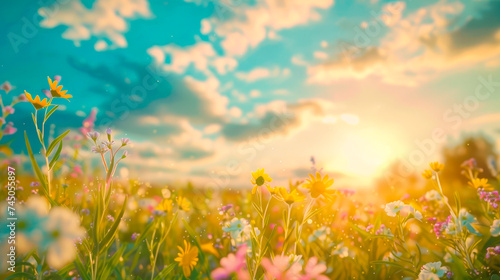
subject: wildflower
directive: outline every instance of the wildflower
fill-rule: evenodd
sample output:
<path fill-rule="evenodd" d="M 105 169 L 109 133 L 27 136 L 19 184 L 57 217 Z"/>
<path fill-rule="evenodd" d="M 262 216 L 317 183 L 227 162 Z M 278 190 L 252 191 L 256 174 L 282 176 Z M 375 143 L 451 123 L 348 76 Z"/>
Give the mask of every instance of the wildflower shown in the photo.
<path fill-rule="evenodd" d="M 121 159 L 125 159 L 128 155 L 128 151 L 124 151 L 122 155 Z"/>
<path fill-rule="evenodd" d="M 435 172 L 439 172 L 444 169 L 444 164 L 440 164 L 439 162 L 431 162 L 429 165 L 433 171 L 434 170 Z"/>
<path fill-rule="evenodd" d="M 500 245 L 499 245 L 495 247 L 488 247 L 486 251 L 487 251 L 485 258 L 487 259 L 491 258 L 489 257 L 500 255 Z"/>
<path fill-rule="evenodd" d="M 115 221 L 114 217 L 110 215 L 107 215 L 107 217 L 108 221 L 113 222 Z"/>
<path fill-rule="evenodd" d="M 230 233 L 232 238 L 236 239 L 238 235 L 239 235 L 248 224 L 248 220 L 241 218 L 242 219 L 234 218 L 230 221 L 231 222 L 226 223 L 224 227 L 221 229 L 225 232 L 229 232 Z"/>
<path fill-rule="evenodd" d="M 67 99 L 69 102 L 69 98 L 70 98 L 73 96 L 71 95 L 66 94 L 67 90 L 62 90 L 63 86 L 61 85 L 58 86 L 58 80 L 54 79 L 54 81 L 53 81 L 48 77 L 47 77 L 50 87 L 50 92 L 52 97 L 58 97 Z"/>
<path fill-rule="evenodd" d="M 111 141 L 111 135 L 112 131 L 111 128 L 107 128 L 109 129 L 106 129 L 106 133 L 107 135 L 108 141 Z"/>
<path fill-rule="evenodd" d="M 87 208 L 83 209 L 80 211 L 82 214 L 89 215 L 90 213 L 89 209 L 85 209 Z"/>
<path fill-rule="evenodd" d="M 431 190 L 427 192 L 426 193 L 424 196 L 426 201 L 438 201 L 442 200 L 442 198 L 439 192 L 435 190 Z"/>
<path fill-rule="evenodd" d="M 24 92 L 28 100 L 34 107 L 37 110 L 47 107 L 49 105 L 47 101 L 47 98 L 44 98 L 42 101 L 38 95 L 33 99 L 30 93 L 29 93 L 25 90 Z"/>
<path fill-rule="evenodd" d="M 91 132 L 87 133 L 87 136 L 93 140 L 95 143 L 100 134 L 96 131 L 93 132 Z"/>
<path fill-rule="evenodd" d="M 7 94 L 13 89 L 13 87 L 8 81 L 4 81 L 6 82 L 2 83 L 2 85 L 0 85 L 0 89 L 4 90 Z"/>
<path fill-rule="evenodd" d="M 215 248 L 212 242 L 207 242 L 209 243 L 204 243 L 200 245 L 202 251 L 208 253 L 210 253 L 217 257 L 219 257 L 219 253 L 218 252 Z"/>
<path fill-rule="evenodd" d="M 323 226 L 313 232 L 309 237 L 307 241 L 312 242 L 316 240 L 323 241 L 327 240 L 327 239 L 331 234 L 331 228 L 326 226 Z"/>
<path fill-rule="evenodd" d="M 318 265 L 318 258 L 316 257 L 311 257 L 308 261 L 306 265 L 304 270 L 305 274 L 299 278 L 301 279 L 299 280 L 326 280 L 330 279 L 326 276 L 321 274 L 327 270 L 326 264 L 320 263 Z"/>
<path fill-rule="evenodd" d="M 181 196 L 177 196 L 179 197 L 176 197 L 176 201 L 178 205 L 179 209 L 180 210 L 185 211 L 189 211 L 191 208 L 191 203 L 185 198 Z"/>
<path fill-rule="evenodd" d="M 255 194 L 257 190 L 257 188 L 262 186 L 266 184 L 267 185 L 266 181 L 267 182 L 272 182 L 272 178 L 267 174 L 265 172 L 264 168 L 260 169 L 259 168 L 256 172 L 252 172 L 252 177 L 251 182 L 254 186 L 252 190 L 252 194 Z"/>
<path fill-rule="evenodd" d="M 121 138 L 121 140 L 122 146 L 126 146 L 128 143 L 129 142 L 129 138 Z"/>
<path fill-rule="evenodd" d="M 494 220 L 490 228 L 490 232 L 492 236 L 497 237 L 495 236 L 500 236 L 500 219 L 495 219 L 497 220 Z"/>
<path fill-rule="evenodd" d="M 85 235 L 85 230 L 80 225 L 80 217 L 67 208 L 61 207 L 56 207 L 51 209 L 47 222 L 45 225 L 45 230 L 47 233 L 43 243 L 39 248 L 47 248 L 47 261 L 50 266 L 56 269 L 60 269 L 72 261 L 73 261 L 76 256 L 76 250 L 74 243 L 76 239 L 81 238 Z"/>
<path fill-rule="evenodd" d="M 160 211 L 164 213 L 170 212 L 171 211 L 173 207 L 172 202 L 172 200 L 168 199 L 163 199 L 155 208 L 155 210 Z"/>
<path fill-rule="evenodd" d="M 8 122 L 3 131 L 3 135 L 11 135 L 15 133 L 16 131 L 17 133 L 17 128 L 14 127 L 12 122 Z"/>
<path fill-rule="evenodd" d="M 239 279 L 246 280 L 250 279 L 248 272 L 246 270 L 246 253 L 247 249 L 245 245 L 239 247 L 238 251 L 234 254 L 229 254 L 228 256 L 221 259 L 220 262 L 221 267 L 214 269 L 211 274 L 212 278 L 216 280 L 233 279 L 232 275 L 235 276 L 235 279 Z"/>
<path fill-rule="evenodd" d="M 266 272 L 266 279 L 287 280 L 292 280 L 299 279 L 302 268 L 300 264 L 295 262 L 290 264 L 290 260 L 288 256 L 275 256 L 273 260 L 266 258 L 262 260 L 261 264 L 264 268 Z"/>
<path fill-rule="evenodd" d="M 467 168 L 473 170 L 477 168 L 477 161 L 473 158 L 471 158 L 465 161 L 461 164 L 462 167 Z"/>
<path fill-rule="evenodd" d="M 131 240 L 136 241 L 134 240 L 138 240 L 136 239 L 141 235 L 138 233 L 133 233 L 131 236 Z"/>
<path fill-rule="evenodd" d="M 486 178 L 473 178 L 472 180 L 467 183 L 472 187 L 477 189 L 480 188 L 487 190 L 492 190 L 491 186 L 488 182 L 488 179 Z"/>
<path fill-rule="evenodd" d="M 333 179 L 329 179 L 329 175 L 326 175 L 322 178 L 320 173 L 318 171 L 315 178 L 312 174 L 309 174 L 309 175 L 311 179 L 306 179 L 307 183 L 306 183 L 301 186 L 309 190 L 311 197 L 316 198 L 322 195 L 327 196 L 335 193 L 335 191 L 330 189 L 329 188 L 333 185 L 334 181 Z"/>
<path fill-rule="evenodd" d="M 482 200 L 489 203 L 492 208 L 497 209 L 498 207 L 498 202 L 500 202 L 500 196 L 498 192 L 499 191 L 494 191 L 488 192 L 481 188 L 478 189 L 478 194 L 481 200 Z"/>
<path fill-rule="evenodd" d="M 15 111 L 15 109 L 11 106 L 6 106 L 3 108 L 4 114 L 13 114 Z"/>
<path fill-rule="evenodd" d="M 171 194 L 170 190 L 167 188 L 165 188 L 161 190 L 162 192 L 163 199 L 164 198 L 170 198 Z"/>
<path fill-rule="evenodd" d="M 349 249 L 347 247 L 343 246 L 343 242 L 340 242 L 332 252 L 333 255 L 337 255 L 341 258 L 344 258 L 349 256 Z"/>
<path fill-rule="evenodd" d="M 384 224 L 381 224 L 379 229 L 375 232 L 375 235 L 394 236 L 393 235 L 391 231 L 389 227 L 388 229 Z"/>
<path fill-rule="evenodd" d="M 441 267 L 441 262 L 431 262 L 433 263 L 428 263 L 423 266 L 422 265 L 421 271 L 419 275 L 419 280 L 437 280 L 442 277 L 443 277 L 446 272 L 448 271 L 446 267 Z"/>
<path fill-rule="evenodd" d="M 432 179 L 433 175 L 431 170 L 425 170 L 422 174 L 423 177 L 428 180 L 431 179 Z"/>
<path fill-rule="evenodd" d="M 112 145 L 116 142 L 114 141 L 103 141 L 102 144 L 106 146 L 108 149 L 112 149 Z"/>
<path fill-rule="evenodd" d="M 473 234 L 481 236 L 480 235 L 480 233 L 471 225 L 476 222 L 476 221 L 475 217 L 470 214 L 465 208 L 462 208 L 459 213 L 457 220 L 453 219 L 450 215 L 448 218 L 447 225 L 445 231 L 445 233 L 451 235 L 456 234 L 462 231 L 463 227 L 466 227 L 469 232 Z"/>
<path fill-rule="evenodd" d="M 91 150 L 96 153 L 100 153 L 101 154 L 105 153 L 109 150 L 107 146 L 103 144 L 99 144 L 101 145 L 97 145 L 93 147 L 92 148 Z"/>
<path fill-rule="evenodd" d="M 26 95 L 24 94 L 20 94 L 19 96 L 18 94 L 17 101 L 18 102 L 23 102 L 27 101 Z"/>
<path fill-rule="evenodd" d="M 198 261 L 198 248 L 196 247 L 191 247 L 191 243 L 190 245 L 185 239 L 184 242 L 184 248 L 178 246 L 179 251 L 178 256 L 175 260 L 175 261 L 179 262 L 179 267 L 182 267 L 184 276 L 187 278 L 191 275 L 191 272 Z"/>
<path fill-rule="evenodd" d="M 399 213 L 403 208 L 405 206 L 403 202 L 399 200 L 386 204 L 385 206 L 385 210 L 388 216 L 393 217 L 395 217 L 397 213 Z"/>
<path fill-rule="evenodd" d="M 278 187 L 274 189 L 275 195 L 276 198 L 290 205 L 296 202 L 300 202 L 304 200 L 306 198 L 305 197 L 301 192 L 296 189 L 290 192 L 289 192 L 283 187 Z"/>

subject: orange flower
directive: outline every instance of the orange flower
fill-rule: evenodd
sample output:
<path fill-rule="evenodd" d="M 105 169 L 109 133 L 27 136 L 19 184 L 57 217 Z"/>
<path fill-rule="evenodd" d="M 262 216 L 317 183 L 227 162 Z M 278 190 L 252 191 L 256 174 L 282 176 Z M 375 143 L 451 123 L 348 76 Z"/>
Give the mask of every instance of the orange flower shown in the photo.
<path fill-rule="evenodd" d="M 38 95 L 33 99 L 30 93 L 28 93 L 25 89 L 24 93 L 28 100 L 34 107 L 37 110 L 47 107 L 49 105 L 46 98 L 42 100 L 40 98 Z"/>
<path fill-rule="evenodd" d="M 433 171 L 434 170 L 435 172 L 439 172 L 444 169 L 444 164 L 440 164 L 439 162 L 431 162 L 429 165 Z"/>
<path fill-rule="evenodd" d="M 422 174 L 423 177 L 428 180 L 429 180 L 430 178 L 431 180 L 433 175 L 431 170 L 425 170 Z"/>
<path fill-rule="evenodd" d="M 62 90 L 63 86 L 61 85 L 58 86 L 58 81 L 56 80 L 52 81 L 49 76 L 48 78 L 47 76 L 50 87 L 50 90 L 52 97 L 58 97 L 67 99 L 69 102 L 69 98 L 73 97 L 71 96 L 73 95 L 68 95 L 66 94 L 67 90 Z"/>

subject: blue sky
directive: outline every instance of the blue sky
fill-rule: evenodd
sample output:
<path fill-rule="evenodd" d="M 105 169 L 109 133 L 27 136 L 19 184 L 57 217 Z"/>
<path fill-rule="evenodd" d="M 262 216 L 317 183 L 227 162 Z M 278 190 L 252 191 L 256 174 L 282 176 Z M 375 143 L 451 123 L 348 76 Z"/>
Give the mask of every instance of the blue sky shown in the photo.
<path fill-rule="evenodd" d="M 499 81 L 500 53 L 500 5 L 498 1 L 375 1 L 292 0 L 230 1 L 60 0 L 56 1 L 19 1 L 6 3 L 0 13 L 1 36 L 6 40 L 0 45 L 2 78 L 16 87 L 10 96 L 26 91 L 43 96 L 47 76 L 61 75 L 63 85 L 74 97 L 54 121 L 57 131 L 72 127 L 75 132 L 93 108 L 98 110 L 96 125 L 101 128 L 110 126 L 118 133 L 129 136 L 134 143 L 130 150 L 130 160 L 121 175 L 163 182 L 184 182 L 189 179 L 200 184 L 227 187 L 247 185 L 249 170 L 265 167 L 280 181 L 303 177 L 309 168 L 309 157 L 314 156 L 325 171 L 338 175 L 338 181 L 348 187 L 364 186 L 395 158 L 410 159 L 424 139 L 431 137 L 436 129 L 443 129 L 448 140 L 455 139 L 464 133 L 484 132 L 497 138 L 500 98 L 498 85 L 486 86 L 483 80 Z M 32 130 L 29 113 L 32 109 L 29 104 L 20 104 L 9 118 L 19 131 L 11 137 L 19 154 L 25 149 L 20 137 L 22 130 Z M 425 156 L 425 161 L 436 160 L 437 152 Z M 457 110 L 465 104 L 470 108 L 460 114 Z M 484 99 L 478 97 L 477 92 L 488 94 Z M 420 161 L 415 164 L 415 171 L 421 166 Z"/>

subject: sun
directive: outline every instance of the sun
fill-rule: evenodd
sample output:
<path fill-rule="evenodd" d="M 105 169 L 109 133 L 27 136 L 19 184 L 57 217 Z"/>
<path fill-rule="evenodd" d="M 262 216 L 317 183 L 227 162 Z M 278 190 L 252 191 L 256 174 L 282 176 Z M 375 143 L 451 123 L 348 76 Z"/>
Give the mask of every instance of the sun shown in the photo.
<path fill-rule="evenodd" d="M 353 176 L 357 176 L 371 179 L 379 175 L 381 171 L 397 158 L 402 148 L 393 137 L 376 129 L 351 129 L 338 136 L 335 151 L 336 157 L 332 163 L 327 164 L 326 168 L 336 170 Z"/>

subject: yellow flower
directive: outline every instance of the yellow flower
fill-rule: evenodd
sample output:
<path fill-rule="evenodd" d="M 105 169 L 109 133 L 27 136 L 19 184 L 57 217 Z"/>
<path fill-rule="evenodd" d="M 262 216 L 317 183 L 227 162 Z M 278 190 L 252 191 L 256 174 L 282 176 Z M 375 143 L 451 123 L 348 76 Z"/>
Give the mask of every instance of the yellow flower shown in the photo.
<path fill-rule="evenodd" d="M 218 252 L 213 245 L 213 243 L 209 242 L 208 243 L 204 243 L 200 245 L 202 251 L 208 253 L 210 253 L 217 257 L 219 257 L 219 253 Z"/>
<path fill-rule="evenodd" d="M 168 199 L 164 199 L 156 206 L 155 210 L 166 212 L 170 212 L 171 211 L 173 207 L 172 202 L 172 200 Z"/>
<path fill-rule="evenodd" d="M 179 266 L 182 267 L 184 275 L 187 279 L 191 274 L 191 272 L 194 266 L 197 264 L 198 260 L 198 248 L 196 247 L 191 247 L 191 246 L 185 239 L 184 242 L 184 250 L 181 246 L 177 246 L 180 252 L 177 258 L 175 258 L 175 261 L 179 262 Z"/>
<path fill-rule="evenodd" d="M 191 203 L 185 198 L 181 196 L 177 196 L 179 197 L 176 197 L 176 201 L 180 210 L 185 211 L 189 211 L 191 208 Z"/>
<path fill-rule="evenodd" d="M 296 202 L 300 202 L 304 200 L 306 198 L 305 197 L 301 192 L 296 189 L 292 191 L 288 192 L 285 187 L 277 187 L 273 190 L 275 190 L 275 195 L 277 199 L 282 201 L 290 205 Z"/>
<path fill-rule="evenodd" d="M 422 174 L 423 177 L 428 180 L 432 178 L 433 175 L 431 170 L 425 170 Z"/>
<path fill-rule="evenodd" d="M 63 86 L 61 85 L 58 86 L 58 81 L 56 80 L 52 81 L 49 76 L 48 78 L 47 76 L 50 87 L 51 96 L 54 97 L 58 97 L 67 99 L 69 102 L 69 98 L 73 97 L 71 96 L 73 95 L 68 95 L 66 94 L 67 90 L 62 91 Z"/>
<path fill-rule="evenodd" d="M 36 96 L 35 99 L 33 99 L 30 93 L 28 93 L 25 89 L 24 93 L 28 100 L 34 107 L 37 110 L 47 107 L 49 105 L 46 98 L 42 100 L 41 100 L 39 96 Z"/>
<path fill-rule="evenodd" d="M 440 164 L 439 162 L 432 162 L 428 165 L 430 165 L 431 169 L 435 171 L 435 172 L 439 172 L 444 169 L 444 164 Z"/>
<path fill-rule="evenodd" d="M 320 173 L 318 171 L 315 178 L 312 174 L 309 174 L 309 175 L 311 179 L 306 179 L 307 183 L 305 183 L 301 186 L 309 190 L 311 197 L 316 198 L 322 195 L 326 197 L 331 194 L 335 193 L 335 191 L 328 188 L 333 185 L 334 181 L 333 179 L 329 179 L 329 175 L 326 175 L 322 178 Z"/>
<path fill-rule="evenodd" d="M 254 186 L 252 190 L 252 194 L 255 194 L 258 187 L 260 187 L 264 185 L 265 183 L 266 187 L 268 184 L 265 182 L 272 182 L 272 178 L 267 174 L 266 174 L 264 169 L 262 168 L 263 169 L 259 169 L 255 172 L 251 172 L 252 176 L 251 182 Z"/>
<path fill-rule="evenodd" d="M 493 190 L 493 189 L 489 183 L 487 178 L 474 178 L 476 179 L 472 179 L 468 184 L 473 187 L 477 189 L 480 188 L 482 188 L 486 190 Z"/>

